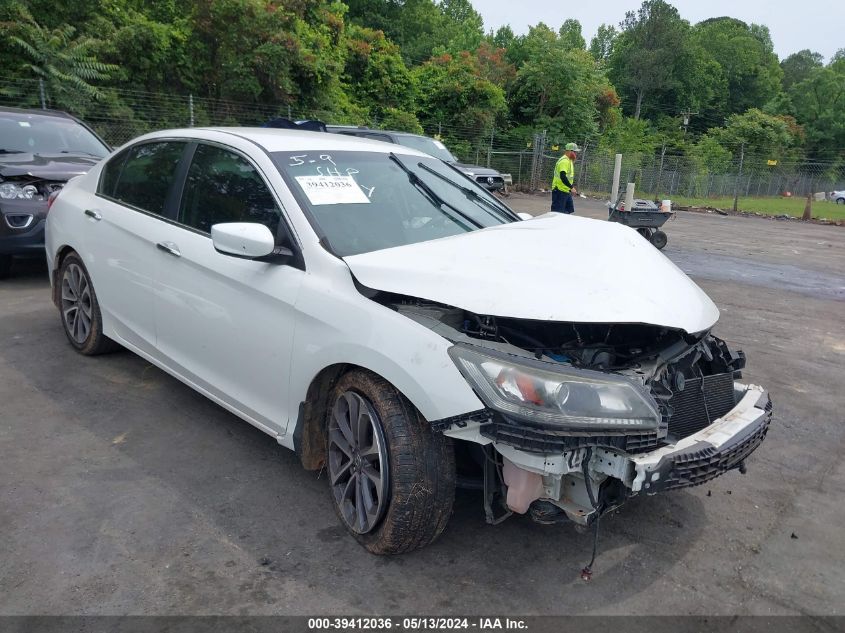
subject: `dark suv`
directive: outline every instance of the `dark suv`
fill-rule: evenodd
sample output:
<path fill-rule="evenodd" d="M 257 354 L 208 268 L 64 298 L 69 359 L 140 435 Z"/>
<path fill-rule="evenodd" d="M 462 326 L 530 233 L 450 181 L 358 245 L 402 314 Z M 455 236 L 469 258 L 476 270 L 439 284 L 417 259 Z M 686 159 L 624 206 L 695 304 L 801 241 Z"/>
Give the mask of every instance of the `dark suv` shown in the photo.
<path fill-rule="evenodd" d="M 367 138 L 402 145 L 427 153 L 450 164 L 480 185 L 491 191 L 503 190 L 505 186 L 505 179 L 502 173 L 487 167 L 461 163 L 446 147 L 443 143 L 430 137 L 404 132 L 371 129 L 366 127 L 327 125 L 328 132 Z"/>
<path fill-rule="evenodd" d="M 8 276 L 14 256 L 44 256 L 44 230 L 50 194 L 58 191 L 70 178 L 84 173 L 110 152 L 110 148 L 86 125 L 67 113 L 48 110 L 32 110 L 0 107 L 0 278 Z"/>

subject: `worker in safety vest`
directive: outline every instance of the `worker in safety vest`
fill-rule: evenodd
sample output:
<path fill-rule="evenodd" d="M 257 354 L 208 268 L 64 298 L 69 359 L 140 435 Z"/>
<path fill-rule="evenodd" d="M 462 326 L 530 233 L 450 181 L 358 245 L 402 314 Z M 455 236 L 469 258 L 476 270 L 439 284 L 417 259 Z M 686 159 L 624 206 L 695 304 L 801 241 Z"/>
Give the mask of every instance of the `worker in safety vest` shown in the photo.
<path fill-rule="evenodd" d="M 551 211 L 570 214 L 574 213 L 574 205 L 572 195 L 578 193 L 574 185 L 574 163 L 580 149 L 576 143 L 566 143 L 565 152 L 555 164 L 552 185 L 552 194 Z"/>

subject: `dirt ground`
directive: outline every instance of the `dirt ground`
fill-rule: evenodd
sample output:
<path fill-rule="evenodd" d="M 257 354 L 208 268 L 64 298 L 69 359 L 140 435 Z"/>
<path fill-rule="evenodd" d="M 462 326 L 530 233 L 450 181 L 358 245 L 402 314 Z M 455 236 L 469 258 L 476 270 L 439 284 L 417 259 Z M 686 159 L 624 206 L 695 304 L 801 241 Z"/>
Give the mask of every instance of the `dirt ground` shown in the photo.
<path fill-rule="evenodd" d="M 669 222 L 667 254 L 712 296 L 723 314 L 715 332 L 749 356 L 745 379 L 769 388 L 776 412 L 767 440 L 748 461 L 748 475 L 733 471 L 705 486 L 634 500 L 603 521 L 593 582 L 583 583 L 578 572 L 589 559 L 591 536 L 566 527 L 543 527 L 517 516 L 494 528 L 485 524 L 479 494 L 460 491 L 452 520 L 440 541 L 425 550 L 399 557 L 372 557 L 347 536 L 332 511 L 326 481 L 301 469 L 294 454 L 131 353 L 86 359 L 73 352 L 64 337 L 41 262 L 19 266 L 18 274 L 0 287 L 0 614 L 804 614 L 842 614 L 845 603 L 845 388 L 845 229 L 763 219 L 686 213 Z M 539 214 L 548 208 L 549 198 L 512 195 L 508 202 L 516 209 Z M 599 202 L 578 199 L 576 213 L 602 219 L 606 213 Z"/>

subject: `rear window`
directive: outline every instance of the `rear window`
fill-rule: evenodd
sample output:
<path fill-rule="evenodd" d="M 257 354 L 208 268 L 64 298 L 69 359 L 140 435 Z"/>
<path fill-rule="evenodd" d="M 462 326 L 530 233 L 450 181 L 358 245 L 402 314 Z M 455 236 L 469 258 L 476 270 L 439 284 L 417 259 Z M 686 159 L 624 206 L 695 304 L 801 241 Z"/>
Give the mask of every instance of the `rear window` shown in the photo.
<path fill-rule="evenodd" d="M 165 204 L 174 184 L 176 169 L 181 159 L 186 143 L 175 141 L 144 143 L 130 148 L 127 152 L 119 174 L 116 178 L 111 166 L 122 158 L 119 154 L 107 166 L 102 182 L 104 193 L 109 194 L 105 189 L 111 181 L 116 180 L 111 198 L 155 214 L 164 215 Z"/>

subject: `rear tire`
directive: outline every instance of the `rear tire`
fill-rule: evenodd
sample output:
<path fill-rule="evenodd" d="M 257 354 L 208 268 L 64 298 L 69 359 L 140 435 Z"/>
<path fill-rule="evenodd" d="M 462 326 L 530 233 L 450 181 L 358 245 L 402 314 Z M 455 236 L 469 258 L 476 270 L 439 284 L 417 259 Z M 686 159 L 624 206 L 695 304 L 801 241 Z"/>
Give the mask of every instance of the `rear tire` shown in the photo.
<path fill-rule="evenodd" d="M 451 515 L 455 491 L 455 470 L 454 451 L 451 439 L 434 431 L 420 413 L 396 388 L 380 377 L 366 370 L 353 370 L 342 376 L 334 387 L 330 401 L 332 407 L 327 416 L 327 467 L 334 508 L 342 523 L 361 545 L 374 554 L 392 554 L 408 552 L 429 545 L 442 533 Z"/>
<path fill-rule="evenodd" d="M 839 198 L 837 198 L 836 203 L 839 204 L 845 204 L 845 198 L 841 197 Z"/>
<path fill-rule="evenodd" d="M 12 261 L 12 255 L 0 255 L 0 279 L 4 279 L 9 277 L 11 269 Z"/>
<path fill-rule="evenodd" d="M 79 352 L 85 355 L 96 355 L 121 350 L 120 345 L 103 334 L 102 327 L 102 318 L 96 295 L 89 275 L 80 257 L 74 252 L 64 258 L 60 266 L 58 277 L 60 314 L 64 331 L 71 345 Z"/>
<path fill-rule="evenodd" d="M 658 230 L 653 233 L 650 241 L 657 249 L 662 250 L 666 245 L 668 241 L 668 236 L 662 231 Z"/>

